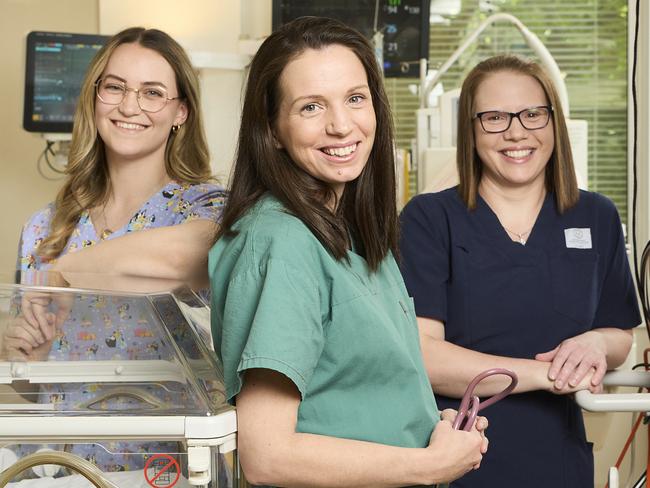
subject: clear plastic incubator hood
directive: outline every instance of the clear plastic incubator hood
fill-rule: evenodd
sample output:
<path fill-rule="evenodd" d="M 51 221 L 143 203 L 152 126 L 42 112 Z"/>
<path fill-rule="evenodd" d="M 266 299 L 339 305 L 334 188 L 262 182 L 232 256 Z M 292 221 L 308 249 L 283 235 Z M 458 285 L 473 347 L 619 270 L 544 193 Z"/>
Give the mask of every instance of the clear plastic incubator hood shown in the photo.
<path fill-rule="evenodd" d="M 224 401 L 222 368 L 211 348 L 208 307 L 198 294 L 172 283 L 87 276 L 75 280 L 88 286 L 72 287 L 58 276 L 37 273 L 20 278 L 24 284 L 6 284 L 9 280 L 0 281 L 0 487 L 19 488 L 136 487 L 220 487 L 239 486 L 236 452 L 236 417 L 234 408 Z M 112 291 L 97 291 L 97 283 Z"/>

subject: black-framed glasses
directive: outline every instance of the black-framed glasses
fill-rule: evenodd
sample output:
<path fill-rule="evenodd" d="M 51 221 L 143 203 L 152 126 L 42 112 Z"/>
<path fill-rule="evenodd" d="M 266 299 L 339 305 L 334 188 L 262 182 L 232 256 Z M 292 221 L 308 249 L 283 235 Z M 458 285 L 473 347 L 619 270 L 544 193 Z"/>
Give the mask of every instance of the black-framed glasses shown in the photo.
<path fill-rule="evenodd" d="M 168 97 L 168 93 L 165 88 L 156 85 L 150 86 L 145 86 L 138 89 L 129 87 L 121 81 L 110 77 L 100 79 L 95 83 L 97 96 L 101 102 L 110 105 L 119 105 L 129 91 L 135 92 L 138 105 L 142 111 L 152 113 L 161 111 L 169 101 L 175 100 L 182 97 Z"/>
<path fill-rule="evenodd" d="M 505 112 L 501 111 L 488 111 L 476 113 L 473 117 L 478 119 L 484 131 L 490 133 L 498 133 L 507 131 L 510 128 L 513 118 L 517 118 L 525 129 L 532 130 L 541 129 L 547 126 L 552 112 L 552 106 L 537 106 L 524 109 L 516 113 Z"/>

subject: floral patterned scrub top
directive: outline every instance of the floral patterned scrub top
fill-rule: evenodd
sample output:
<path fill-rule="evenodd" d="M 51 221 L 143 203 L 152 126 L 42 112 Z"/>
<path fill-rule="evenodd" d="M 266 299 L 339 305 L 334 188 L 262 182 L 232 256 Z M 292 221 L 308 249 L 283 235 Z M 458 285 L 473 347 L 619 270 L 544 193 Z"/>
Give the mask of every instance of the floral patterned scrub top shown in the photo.
<path fill-rule="evenodd" d="M 149 329 L 146 313 L 138 308 L 128 297 L 118 297 L 113 300 L 88 300 L 75 304 L 68 318 L 55 338 L 49 356 L 50 360 L 162 359 L 168 346 L 157 337 L 153 337 Z M 227 194 L 222 187 L 212 184 L 182 185 L 172 181 L 146 201 L 125 226 L 104 238 L 110 240 L 135 231 L 180 224 L 197 219 L 219 221 Z M 177 446 L 164 442 L 152 442 L 142 443 L 117 441 L 102 443 L 102 448 L 91 444 L 77 444 L 66 449 L 93 462 L 104 471 L 121 471 L 143 468 L 143 453 L 163 452 L 172 453 L 178 450 Z M 17 266 L 20 271 L 46 270 L 56 261 L 43 262 L 36 252 L 39 243 L 47 236 L 55 206 L 51 204 L 33 215 L 24 226 L 21 236 Z M 52 385 L 50 397 L 43 400 L 57 405 L 57 410 L 66 410 L 85 402 L 94 392 L 85 390 L 84 385 Z M 62 254 L 74 252 L 97 243 L 102 240 L 97 234 L 88 212 L 84 210 Z M 18 450 L 21 457 L 42 446 L 21 445 Z M 91 323 L 104 325 L 92 330 L 102 330 L 104 334 L 89 334 L 88 327 Z M 59 449 L 63 446 L 47 446 Z M 121 407 L 112 404 L 112 409 Z M 164 402 L 169 399 L 160 398 Z"/>
<path fill-rule="evenodd" d="M 222 187 L 212 184 L 199 184 L 193 185 L 170 182 L 143 204 L 130 220 L 127 225 L 107 236 L 107 240 L 113 239 L 131 232 L 159 227 L 175 225 L 198 219 L 219 220 L 222 208 L 225 203 L 226 193 Z M 43 262 L 36 254 L 36 250 L 41 241 L 48 235 L 50 222 L 54 212 L 54 203 L 32 215 L 23 228 L 19 249 L 17 268 L 22 271 L 33 270 L 47 270 L 55 261 Z M 66 254 L 95 244 L 101 240 L 94 227 L 88 211 L 83 211 L 75 228 L 62 254 Z"/>

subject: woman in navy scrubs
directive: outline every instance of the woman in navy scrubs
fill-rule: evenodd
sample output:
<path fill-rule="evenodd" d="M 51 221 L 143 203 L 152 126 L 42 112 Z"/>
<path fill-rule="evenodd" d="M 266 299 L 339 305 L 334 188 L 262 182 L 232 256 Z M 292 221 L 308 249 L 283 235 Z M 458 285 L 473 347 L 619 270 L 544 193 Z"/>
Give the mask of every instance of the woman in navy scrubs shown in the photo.
<path fill-rule="evenodd" d="M 515 371 L 520 378 L 516 393 L 486 410 L 490 418 L 490 448 L 479 471 L 472 472 L 452 484 L 452 488 L 485 487 L 534 487 L 593 488 L 593 458 L 591 444 L 586 441 L 582 413 L 569 393 L 582 389 L 599 390 L 604 372 L 624 362 L 632 342 L 631 328 L 641 323 L 627 260 L 621 224 L 613 202 L 598 194 L 578 190 L 564 116 L 553 83 L 537 64 L 512 56 L 496 56 L 477 65 L 464 81 L 459 104 L 458 153 L 459 186 L 439 193 L 417 195 L 402 212 L 402 269 L 409 293 L 414 297 L 425 364 L 440 408 L 456 408 L 467 384 L 478 372 L 500 366 Z M 480 385 L 479 396 L 491 396 L 503 388 L 509 379 L 494 376 Z"/>

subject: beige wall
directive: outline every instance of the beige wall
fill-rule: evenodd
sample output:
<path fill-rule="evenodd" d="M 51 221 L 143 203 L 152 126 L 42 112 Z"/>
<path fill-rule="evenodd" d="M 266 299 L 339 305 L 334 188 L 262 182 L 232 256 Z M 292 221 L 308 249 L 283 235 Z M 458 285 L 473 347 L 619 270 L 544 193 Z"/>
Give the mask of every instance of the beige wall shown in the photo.
<path fill-rule="evenodd" d="M 37 171 L 37 160 L 45 145 L 45 141 L 36 134 L 22 130 L 23 92 L 25 61 L 25 41 L 27 33 L 33 30 L 40 30 L 85 33 L 98 33 L 98 6 L 96 0 L 0 0 L 0 36 L 2 76 L 0 76 L 0 97 L 2 101 L 3 115 L 0 119 L 0 221 L 2 228 L 0 235 L 0 273 L 10 272 L 15 266 L 17 246 L 21 226 L 31 214 L 53 199 L 61 181 L 46 181 Z M 55 176 L 51 171 L 48 176 Z"/>

